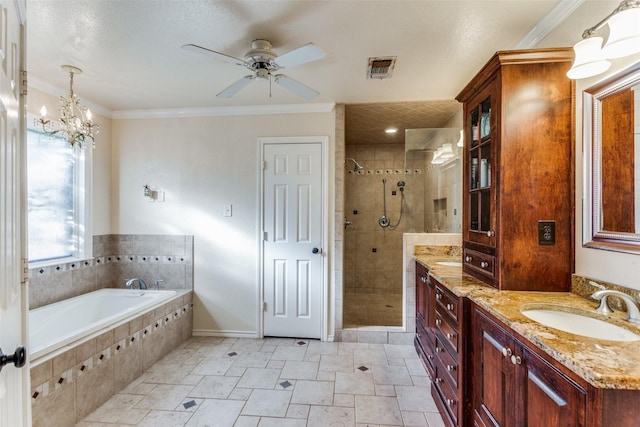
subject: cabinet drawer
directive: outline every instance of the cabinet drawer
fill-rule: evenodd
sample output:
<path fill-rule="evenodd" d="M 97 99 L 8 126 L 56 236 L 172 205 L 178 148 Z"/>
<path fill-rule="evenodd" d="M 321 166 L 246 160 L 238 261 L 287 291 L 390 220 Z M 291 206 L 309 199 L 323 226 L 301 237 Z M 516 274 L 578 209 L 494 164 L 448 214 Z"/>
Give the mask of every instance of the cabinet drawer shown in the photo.
<path fill-rule="evenodd" d="M 444 318 L 440 312 L 436 311 L 436 324 L 437 330 L 441 333 L 440 337 L 451 346 L 453 352 L 458 353 L 459 343 L 459 335 L 456 329 Z"/>
<path fill-rule="evenodd" d="M 463 258 L 464 264 L 470 268 L 475 271 L 491 277 L 495 277 L 495 257 L 493 256 L 465 248 Z"/>
<path fill-rule="evenodd" d="M 449 291 L 438 285 L 436 287 L 436 294 L 435 296 L 438 307 L 435 311 L 440 311 L 443 313 L 447 313 L 454 321 L 457 326 L 459 316 L 458 299 L 455 295 L 451 294 Z M 439 307 L 442 310 L 438 310 Z"/>
<path fill-rule="evenodd" d="M 452 421 L 454 425 L 458 425 L 458 401 L 457 390 L 451 387 L 444 377 L 446 375 L 443 371 L 442 367 L 436 364 L 436 377 L 434 383 L 442 404 L 446 410 L 447 414 Z"/>
<path fill-rule="evenodd" d="M 442 369 L 443 375 L 454 389 L 458 389 L 458 366 L 457 357 L 454 357 L 444 346 L 443 351 L 436 352 L 435 357 L 437 358 L 437 362 Z M 442 348 L 437 341 L 436 348 Z"/>

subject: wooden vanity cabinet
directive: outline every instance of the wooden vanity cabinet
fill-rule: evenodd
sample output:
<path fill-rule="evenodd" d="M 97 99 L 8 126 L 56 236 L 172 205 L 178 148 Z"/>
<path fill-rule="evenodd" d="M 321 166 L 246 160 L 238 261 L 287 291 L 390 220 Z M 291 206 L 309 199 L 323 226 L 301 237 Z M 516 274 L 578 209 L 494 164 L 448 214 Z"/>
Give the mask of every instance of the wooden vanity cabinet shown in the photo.
<path fill-rule="evenodd" d="M 468 312 L 469 302 L 466 298 L 458 297 L 431 276 L 431 280 L 434 284 L 435 316 L 435 377 L 432 383 L 432 395 L 445 423 L 450 426 L 463 426 L 470 415 L 466 389 L 468 381 L 465 371 L 467 356 Z"/>
<path fill-rule="evenodd" d="M 473 394 L 472 399 L 474 425 L 483 427 L 494 426 L 563 427 L 586 426 L 587 392 L 584 388 L 537 354 L 526 344 L 516 338 L 496 320 L 475 306 L 473 316 L 473 359 L 471 363 L 474 374 L 472 381 Z"/>
<path fill-rule="evenodd" d="M 434 286 L 429 277 L 428 269 L 416 261 L 416 335 L 414 340 L 414 344 L 420 356 L 424 363 L 430 378 L 433 381 L 435 377 L 435 292 Z"/>
<path fill-rule="evenodd" d="M 573 50 L 564 48 L 497 52 L 455 99 L 463 103 L 465 141 L 463 183 L 463 271 L 498 289 L 563 291 L 570 290 L 570 277 L 573 270 L 573 191 L 574 101 L 575 95 L 574 84 L 565 76 L 573 58 Z"/>

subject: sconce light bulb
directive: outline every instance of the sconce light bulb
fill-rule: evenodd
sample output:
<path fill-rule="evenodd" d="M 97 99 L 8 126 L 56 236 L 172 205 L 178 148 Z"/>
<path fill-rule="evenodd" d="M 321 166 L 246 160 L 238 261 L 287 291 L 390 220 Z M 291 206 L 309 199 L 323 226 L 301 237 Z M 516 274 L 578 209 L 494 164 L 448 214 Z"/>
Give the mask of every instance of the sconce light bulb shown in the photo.
<path fill-rule="evenodd" d="M 43 104 L 40 110 L 40 113 L 42 117 L 46 117 L 47 111 L 45 104 L 44 106 Z"/>

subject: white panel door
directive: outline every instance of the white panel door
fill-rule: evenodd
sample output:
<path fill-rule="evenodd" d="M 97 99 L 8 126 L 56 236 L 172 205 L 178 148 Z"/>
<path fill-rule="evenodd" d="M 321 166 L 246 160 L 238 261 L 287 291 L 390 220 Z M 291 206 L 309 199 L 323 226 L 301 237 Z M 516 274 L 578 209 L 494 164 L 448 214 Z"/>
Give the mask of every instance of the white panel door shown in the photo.
<path fill-rule="evenodd" d="M 318 143 L 300 143 L 264 144 L 263 149 L 264 168 L 263 173 L 263 229 L 265 233 L 263 254 L 264 336 L 310 338 L 321 338 L 323 315 L 324 254 L 322 249 L 324 213 L 322 185 L 323 181 L 322 144 Z"/>
<path fill-rule="evenodd" d="M 22 46 L 23 28 L 21 24 L 24 10 L 24 2 L 15 2 L 11 0 L 2 0 L 0 4 L 0 180 L 0 347 L 5 355 L 13 355 L 17 348 L 26 344 L 26 298 L 21 282 L 20 266 L 23 255 L 22 206 L 23 201 L 22 194 L 24 170 L 23 163 L 23 101 L 20 92 L 23 86 L 20 73 L 22 66 L 23 44 Z M 0 370 L 0 426 L 25 426 L 29 424 L 29 411 L 30 403 L 28 366 L 20 370 L 11 363 Z"/>

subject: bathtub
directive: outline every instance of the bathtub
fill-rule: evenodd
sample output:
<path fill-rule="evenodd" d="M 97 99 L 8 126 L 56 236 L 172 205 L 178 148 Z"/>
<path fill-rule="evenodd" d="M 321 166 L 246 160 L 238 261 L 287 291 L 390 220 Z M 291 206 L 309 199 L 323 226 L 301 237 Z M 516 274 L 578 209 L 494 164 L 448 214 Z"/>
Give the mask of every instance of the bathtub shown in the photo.
<path fill-rule="evenodd" d="M 35 309 L 29 311 L 29 352 L 31 360 L 35 360 L 98 332 L 115 326 L 139 314 L 162 304 L 176 295 L 176 291 L 168 290 L 161 290 L 102 289 Z"/>

